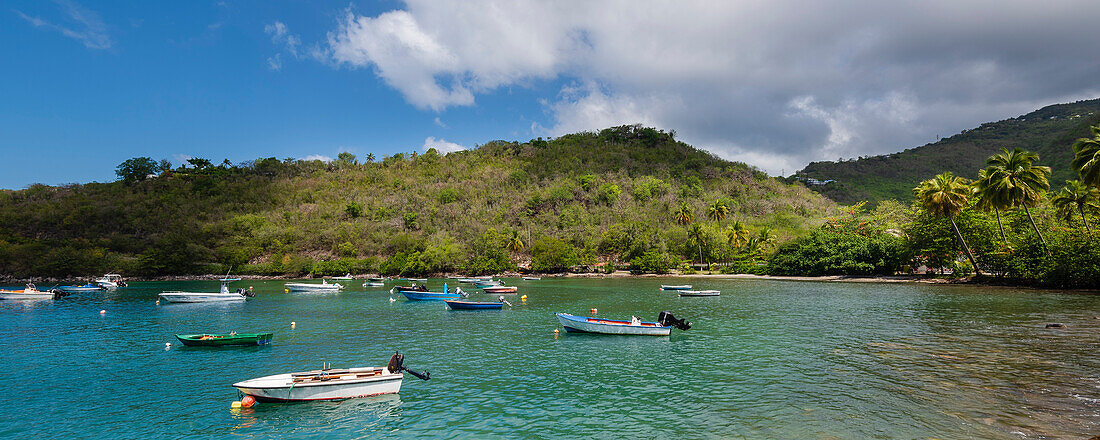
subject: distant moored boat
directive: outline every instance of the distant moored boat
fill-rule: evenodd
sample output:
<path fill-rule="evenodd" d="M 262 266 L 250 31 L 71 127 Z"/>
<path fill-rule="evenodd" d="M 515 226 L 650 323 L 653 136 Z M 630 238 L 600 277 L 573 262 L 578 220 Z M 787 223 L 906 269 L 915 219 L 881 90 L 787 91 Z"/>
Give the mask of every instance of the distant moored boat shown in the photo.
<path fill-rule="evenodd" d="M 692 287 L 692 285 L 661 285 L 661 290 L 690 290 Z"/>

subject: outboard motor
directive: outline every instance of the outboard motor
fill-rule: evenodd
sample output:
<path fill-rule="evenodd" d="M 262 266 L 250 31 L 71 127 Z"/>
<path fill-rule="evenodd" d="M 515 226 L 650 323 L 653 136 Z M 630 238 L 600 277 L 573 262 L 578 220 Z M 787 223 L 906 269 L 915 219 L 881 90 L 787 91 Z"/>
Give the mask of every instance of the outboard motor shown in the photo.
<path fill-rule="evenodd" d="M 253 291 L 249 289 L 239 288 L 238 290 L 237 288 L 237 293 L 243 295 L 241 296 L 250 297 L 255 297 L 256 295 Z"/>
<path fill-rule="evenodd" d="M 403 360 L 404 356 L 398 352 L 395 351 L 388 362 L 387 369 L 392 373 L 407 372 L 414 376 L 423 380 L 430 380 L 430 372 L 426 371 L 422 373 L 407 368 L 403 366 Z"/>
<path fill-rule="evenodd" d="M 676 318 L 671 312 L 665 311 L 661 311 L 658 315 L 657 322 L 663 326 L 671 326 L 681 330 L 687 330 L 691 328 L 691 323 L 684 320 Z"/>

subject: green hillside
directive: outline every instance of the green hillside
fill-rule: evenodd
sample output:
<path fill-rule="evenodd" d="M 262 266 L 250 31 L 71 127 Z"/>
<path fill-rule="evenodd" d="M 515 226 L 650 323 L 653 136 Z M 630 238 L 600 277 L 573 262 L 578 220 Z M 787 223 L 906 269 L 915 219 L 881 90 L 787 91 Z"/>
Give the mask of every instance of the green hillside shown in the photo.
<path fill-rule="evenodd" d="M 950 171 L 968 178 L 974 178 L 989 156 L 1005 148 L 1011 150 L 1017 147 L 1036 152 L 1040 155 L 1039 165 L 1049 166 L 1054 170 L 1049 179 L 1054 189 L 1062 186 L 1066 180 L 1076 179 L 1076 175 L 1070 167 L 1073 152 L 1071 146 L 1075 139 L 1089 136 L 1089 126 L 1100 124 L 1100 98 L 1067 104 L 1052 105 L 1019 117 L 985 124 L 933 143 L 896 153 L 838 162 L 813 162 L 796 174 L 797 178 L 832 182 L 822 185 L 808 184 L 810 188 L 840 203 L 849 204 L 864 200 L 874 203 L 887 199 L 912 200 L 912 188 L 921 181 L 941 172 Z"/>
<path fill-rule="evenodd" d="M 699 259 L 715 261 L 732 259 L 739 250 L 727 244 L 723 227 L 739 219 L 754 233 L 766 227 L 781 239 L 805 233 L 836 208 L 834 203 L 798 184 L 785 184 L 741 163 L 729 162 L 675 140 L 670 133 L 634 125 L 527 142 L 493 141 L 472 150 L 442 155 L 435 152 L 398 154 L 377 160 L 344 155 L 332 162 L 268 158 L 242 164 L 214 166 L 202 160 L 174 167 L 166 163 L 148 179 L 143 172 L 134 180 L 55 187 L 35 185 L 21 191 L 0 191 L 0 275 L 19 277 L 81 276 L 112 271 L 144 276 L 225 272 L 231 265 L 235 273 L 272 274 L 400 273 L 417 274 L 457 271 L 481 273 L 528 265 L 547 270 L 566 266 L 595 268 L 606 262 Z M 707 210 L 717 199 L 731 211 L 721 222 L 708 219 Z M 683 203 L 693 218 L 691 227 L 682 226 L 675 217 Z"/>

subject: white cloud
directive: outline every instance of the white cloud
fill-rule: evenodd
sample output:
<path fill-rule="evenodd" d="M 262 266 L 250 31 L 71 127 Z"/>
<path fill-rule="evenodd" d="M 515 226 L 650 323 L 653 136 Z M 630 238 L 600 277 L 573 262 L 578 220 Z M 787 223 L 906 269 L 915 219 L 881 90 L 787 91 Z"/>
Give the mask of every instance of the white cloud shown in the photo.
<path fill-rule="evenodd" d="M 407 0 L 404 8 L 370 17 L 347 10 L 318 53 L 336 66 L 369 69 L 418 108 L 440 111 L 449 107 L 474 105 L 476 96 L 510 86 L 534 86 L 547 81 L 566 81 L 558 96 L 543 102 L 551 120 L 548 130 L 533 122 L 532 129 L 554 134 L 635 122 L 676 130 L 682 139 L 728 158 L 753 163 L 772 172 L 796 169 L 810 161 L 888 152 L 924 143 L 985 121 L 1014 116 L 1049 103 L 1100 96 L 1100 66 L 1085 54 L 1100 53 L 1100 39 L 1082 37 L 1077 30 L 1093 28 L 1100 4 L 1094 0 L 1055 0 L 882 2 L 850 0 L 819 2 L 804 0 L 638 3 L 630 1 L 560 2 L 477 0 L 458 2 Z"/>
<path fill-rule="evenodd" d="M 433 137 L 427 137 L 422 147 L 425 152 L 434 147 L 440 154 L 445 154 L 469 149 L 467 147 L 441 139 L 437 139 Z"/>
<path fill-rule="evenodd" d="M 26 14 L 19 10 L 15 10 L 16 14 L 36 28 L 50 29 L 60 33 L 65 36 L 79 41 L 89 49 L 108 49 L 114 44 L 107 30 L 107 26 L 96 12 L 86 8 L 79 4 L 68 0 L 55 0 L 56 4 L 61 7 L 69 24 L 65 25 L 52 23 L 37 16 L 33 17 Z"/>
<path fill-rule="evenodd" d="M 434 124 L 442 128 L 447 128 L 447 126 L 444 122 L 443 123 L 439 117 L 435 117 L 433 123 L 434 121 Z"/>
<path fill-rule="evenodd" d="M 290 34 L 286 25 L 278 20 L 273 23 L 265 25 L 264 32 L 271 36 L 271 39 L 274 44 L 283 46 L 287 52 L 296 58 L 299 58 L 299 48 L 301 44 L 300 37 L 294 34 Z"/>
<path fill-rule="evenodd" d="M 299 159 L 305 161 L 311 161 L 318 160 L 324 162 L 329 162 L 333 161 L 333 158 L 328 156 L 317 154 L 313 154 Z"/>
<path fill-rule="evenodd" d="M 281 54 L 276 54 L 275 56 L 267 58 L 268 68 L 273 71 L 279 71 L 282 69 L 282 65 Z"/>

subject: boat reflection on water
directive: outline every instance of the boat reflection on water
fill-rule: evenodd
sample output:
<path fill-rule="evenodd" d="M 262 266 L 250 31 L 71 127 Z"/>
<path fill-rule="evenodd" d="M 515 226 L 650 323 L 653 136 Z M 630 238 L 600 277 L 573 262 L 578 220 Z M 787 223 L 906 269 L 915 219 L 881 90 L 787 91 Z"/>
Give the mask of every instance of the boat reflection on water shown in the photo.
<path fill-rule="evenodd" d="M 355 432 L 365 435 L 378 432 L 380 428 L 391 426 L 400 418 L 402 402 L 399 394 L 386 394 L 372 397 L 326 401 L 271 403 L 258 403 L 254 407 L 230 409 L 230 413 L 234 423 L 233 431 L 260 427 L 264 425 L 283 426 L 289 424 L 296 425 L 297 432 L 321 432 L 336 426 L 354 426 Z M 355 433 L 345 432 L 350 435 Z"/>

